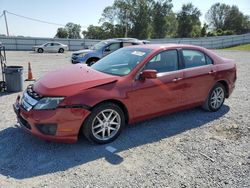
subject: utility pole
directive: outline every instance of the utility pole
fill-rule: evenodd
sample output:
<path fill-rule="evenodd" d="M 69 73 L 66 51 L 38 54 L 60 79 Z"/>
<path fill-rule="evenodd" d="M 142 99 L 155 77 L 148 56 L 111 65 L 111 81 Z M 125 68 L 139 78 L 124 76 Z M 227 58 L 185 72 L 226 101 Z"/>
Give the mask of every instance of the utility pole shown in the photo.
<path fill-rule="evenodd" d="M 5 20 L 6 27 L 7 35 L 8 36 L 9 36 L 8 23 L 7 23 L 6 10 L 3 11 L 3 12 Z"/>

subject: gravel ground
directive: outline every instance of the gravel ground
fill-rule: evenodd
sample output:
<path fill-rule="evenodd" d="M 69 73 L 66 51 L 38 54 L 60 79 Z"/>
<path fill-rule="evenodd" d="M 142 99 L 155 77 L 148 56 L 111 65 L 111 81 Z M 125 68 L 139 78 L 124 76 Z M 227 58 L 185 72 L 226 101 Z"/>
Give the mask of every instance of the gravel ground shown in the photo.
<path fill-rule="evenodd" d="M 0 94 L 0 187 L 132 187 L 220 187 L 250 187 L 250 99 L 249 95 L 250 89 L 250 53 L 237 51 L 216 51 L 219 55 L 236 60 L 238 67 L 238 78 L 236 88 L 231 97 L 225 101 L 225 105 L 216 113 L 205 112 L 198 108 L 188 110 L 142 122 L 127 127 L 116 141 L 107 145 L 95 145 L 82 138 L 74 145 L 47 142 L 40 140 L 15 127 L 16 121 L 15 115 L 12 109 L 12 104 L 19 93 L 7 94 Z M 25 78 L 27 74 L 27 61 L 31 62 L 34 77 L 38 78 L 46 72 L 59 68 L 70 63 L 70 53 L 60 54 L 38 54 L 31 52 L 7 52 L 8 65 L 23 65 Z M 113 147 L 117 150 L 112 153 L 107 150 L 107 146 Z"/>

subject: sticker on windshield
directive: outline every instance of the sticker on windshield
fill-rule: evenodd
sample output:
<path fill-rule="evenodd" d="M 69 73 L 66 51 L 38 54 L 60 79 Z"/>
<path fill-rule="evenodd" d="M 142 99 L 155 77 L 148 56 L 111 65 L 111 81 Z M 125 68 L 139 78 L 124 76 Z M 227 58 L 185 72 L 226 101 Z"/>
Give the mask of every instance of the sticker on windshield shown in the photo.
<path fill-rule="evenodd" d="M 137 51 L 133 51 L 131 54 L 139 56 L 141 56 L 145 55 L 145 52 Z"/>

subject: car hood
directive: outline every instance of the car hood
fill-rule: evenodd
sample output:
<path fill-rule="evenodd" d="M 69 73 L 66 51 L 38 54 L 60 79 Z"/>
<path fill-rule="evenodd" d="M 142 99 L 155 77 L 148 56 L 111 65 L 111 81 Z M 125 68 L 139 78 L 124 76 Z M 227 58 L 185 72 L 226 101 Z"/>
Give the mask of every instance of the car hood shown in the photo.
<path fill-rule="evenodd" d="M 41 78 L 35 83 L 33 88 L 35 92 L 36 92 L 43 96 L 71 96 L 80 92 L 87 89 L 101 85 L 107 84 L 118 80 L 118 76 L 114 76 L 97 71 L 83 64 L 78 64 L 74 65 L 69 65 L 62 69 L 48 73 Z"/>
<path fill-rule="evenodd" d="M 83 50 L 79 50 L 72 53 L 73 55 L 80 54 L 93 52 L 94 51 L 89 49 L 85 49 Z"/>

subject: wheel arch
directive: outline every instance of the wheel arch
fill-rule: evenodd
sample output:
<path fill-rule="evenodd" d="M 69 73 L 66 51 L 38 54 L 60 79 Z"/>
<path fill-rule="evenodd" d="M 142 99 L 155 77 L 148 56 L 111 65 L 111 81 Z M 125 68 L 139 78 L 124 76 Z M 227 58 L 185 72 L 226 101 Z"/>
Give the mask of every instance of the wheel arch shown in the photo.
<path fill-rule="evenodd" d="M 217 83 L 221 83 L 225 88 L 226 92 L 225 90 L 226 94 L 226 98 L 230 97 L 229 96 L 229 88 L 228 84 L 226 80 L 221 80 L 217 81 Z"/>
<path fill-rule="evenodd" d="M 61 46 L 58 50 L 59 53 L 62 49 L 64 51 L 66 50 L 62 47 Z"/>
<path fill-rule="evenodd" d="M 44 52 L 44 49 L 41 47 L 38 47 L 36 51 L 39 52 L 39 50 L 43 50 L 41 51 Z"/>
<path fill-rule="evenodd" d="M 121 108 L 121 110 L 124 112 L 125 120 L 126 125 L 129 121 L 129 114 L 127 108 L 124 103 L 119 100 L 115 99 L 108 99 L 103 101 L 102 101 L 96 104 L 92 107 L 91 106 L 90 112 L 91 110 L 91 109 L 95 108 L 95 107 L 104 103 L 108 103 L 109 102 L 115 104 Z"/>
<path fill-rule="evenodd" d="M 90 63 L 92 60 L 96 60 L 97 61 L 101 59 L 98 57 L 90 57 L 86 60 L 86 64 Z"/>
<path fill-rule="evenodd" d="M 115 104 L 121 108 L 121 110 L 124 112 L 125 120 L 126 125 L 129 121 L 129 114 L 127 108 L 124 103 L 123 103 L 120 101 L 116 99 L 106 99 L 108 100 L 104 100 L 100 102 L 99 102 L 90 108 L 89 111 L 90 111 L 97 106 L 105 103 L 111 103 Z M 82 123 L 78 132 L 78 136 L 77 137 L 79 138 L 83 129 L 84 122 L 86 119 L 82 122 Z M 88 117 L 90 115 L 89 113 Z"/>

